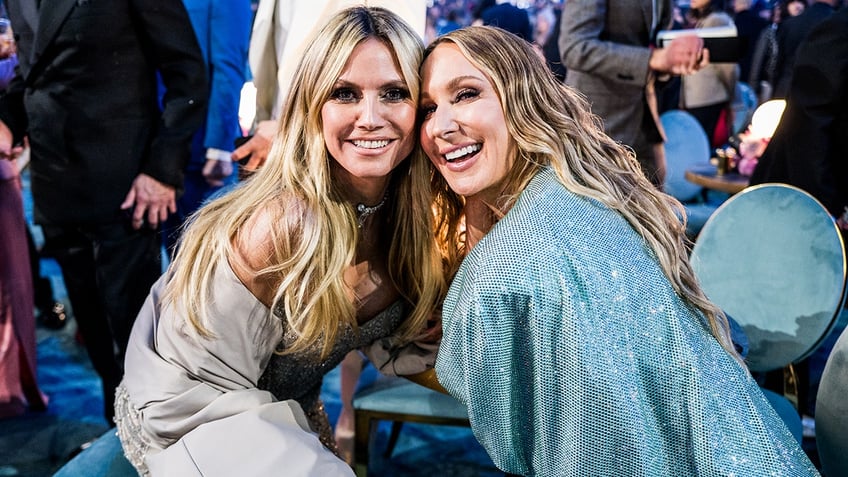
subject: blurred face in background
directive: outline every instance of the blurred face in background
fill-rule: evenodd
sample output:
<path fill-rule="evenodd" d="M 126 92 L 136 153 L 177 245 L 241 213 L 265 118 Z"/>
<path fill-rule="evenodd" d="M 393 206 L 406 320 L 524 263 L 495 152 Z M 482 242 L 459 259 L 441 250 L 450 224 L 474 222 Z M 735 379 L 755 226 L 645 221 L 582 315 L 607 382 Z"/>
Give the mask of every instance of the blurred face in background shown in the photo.
<path fill-rule="evenodd" d="M 787 5 L 786 9 L 789 16 L 796 16 L 801 14 L 805 10 L 806 4 L 805 2 L 798 0 L 794 1 L 790 1 Z"/>
<path fill-rule="evenodd" d="M 711 1 L 712 0 L 690 0 L 690 9 L 696 10 L 700 10 L 705 8 L 709 6 Z"/>

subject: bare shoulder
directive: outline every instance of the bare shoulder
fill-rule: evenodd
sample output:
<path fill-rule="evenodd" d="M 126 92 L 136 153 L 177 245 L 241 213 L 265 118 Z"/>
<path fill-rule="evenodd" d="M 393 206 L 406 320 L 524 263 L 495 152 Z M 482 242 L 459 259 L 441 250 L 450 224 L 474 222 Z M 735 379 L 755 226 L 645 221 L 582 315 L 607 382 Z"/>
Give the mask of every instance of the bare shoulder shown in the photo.
<path fill-rule="evenodd" d="M 234 255 L 230 260 L 230 264 L 236 275 L 253 294 L 267 306 L 271 306 L 279 282 L 260 272 L 279 263 L 279 251 L 290 249 L 284 244 L 275 243 L 280 241 L 287 242 L 296 236 L 302 220 L 303 206 L 299 201 L 291 197 L 271 199 L 247 220 L 233 240 Z"/>

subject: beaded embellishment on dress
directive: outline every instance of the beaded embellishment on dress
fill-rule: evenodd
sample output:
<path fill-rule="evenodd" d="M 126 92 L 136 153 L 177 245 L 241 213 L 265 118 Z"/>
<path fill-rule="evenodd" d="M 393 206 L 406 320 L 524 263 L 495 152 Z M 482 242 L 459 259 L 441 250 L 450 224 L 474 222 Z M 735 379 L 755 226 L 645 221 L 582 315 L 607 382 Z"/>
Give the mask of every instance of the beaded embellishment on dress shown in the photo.
<path fill-rule="evenodd" d="M 320 398 L 320 392 L 324 375 L 336 367 L 348 352 L 363 347 L 383 337 L 390 336 L 401 323 L 407 312 L 405 304 L 398 300 L 359 328 L 358 333 L 349 328 L 340 333 L 335 345 L 327 358 L 320 360 L 320 345 L 299 353 L 282 355 L 276 353 L 272 355 L 266 368 L 259 380 L 257 387 L 271 392 L 278 400 L 293 399 L 299 403 L 307 415 L 312 429 L 319 434 L 320 440 L 331 451 L 336 452 L 336 447 L 329 421 Z M 278 349 L 283 349 L 296 338 L 293 331 L 287 330 Z"/>
<path fill-rule="evenodd" d="M 126 457 L 139 473 L 140 476 L 145 477 L 149 475 L 149 471 L 144 461 L 150 447 L 149 443 L 144 439 L 141 424 L 141 414 L 132 404 L 129 399 L 129 395 L 124 385 L 119 385 L 116 391 L 115 406 L 115 415 L 114 419 L 117 433 Z"/>

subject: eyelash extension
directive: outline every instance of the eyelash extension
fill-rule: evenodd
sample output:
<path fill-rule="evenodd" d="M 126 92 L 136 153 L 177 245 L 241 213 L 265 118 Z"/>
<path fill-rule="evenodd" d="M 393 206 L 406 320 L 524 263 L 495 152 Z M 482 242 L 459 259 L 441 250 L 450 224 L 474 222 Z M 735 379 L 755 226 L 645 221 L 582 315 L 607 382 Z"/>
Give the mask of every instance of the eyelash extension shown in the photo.
<path fill-rule="evenodd" d="M 342 101 L 349 101 L 354 99 L 358 99 L 358 96 L 351 88 L 343 87 L 332 90 L 330 97 L 332 99 Z M 345 98 L 341 96 L 350 96 Z"/>
<path fill-rule="evenodd" d="M 422 120 L 428 116 L 433 112 L 434 112 L 436 108 L 434 104 L 428 104 L 426 105 L 421 105 L 418 109 L 418 114 L 419 120 Z"/>
<path fill-rule="evenodd" d="M 411 97 L 409 90 L 402 88 L 397 88 L 393 87 L 384 92 L 384 93 L 380 96 L 389 100 L 388 96 L 392 94 L 398 94 L 396 101 L 400 101 L 408 99 Z"/>
<path fill-rule="evenodd" d="M 457 93 L 454 102 L 459 102 L 465 99 L 477 97 L 479 95 L 479 91 L 475 89 L 471 88 L 465 88 Z"/>
<path fill-rule="evenodd" d="M 403 101 L 408 99 L 412 96 L 408 89 L 392 87 L 380 93 L 380 98 L 389 101 Z M 355 101 L 361 99 L 361 95 L 356 92 L 353 88 L 343 87 L 332 91 L 330 95 L 330 99 L 347 102 L 348 101 Z M 394 95 L 398 96 L 396 98 L 390 97 Z"/>

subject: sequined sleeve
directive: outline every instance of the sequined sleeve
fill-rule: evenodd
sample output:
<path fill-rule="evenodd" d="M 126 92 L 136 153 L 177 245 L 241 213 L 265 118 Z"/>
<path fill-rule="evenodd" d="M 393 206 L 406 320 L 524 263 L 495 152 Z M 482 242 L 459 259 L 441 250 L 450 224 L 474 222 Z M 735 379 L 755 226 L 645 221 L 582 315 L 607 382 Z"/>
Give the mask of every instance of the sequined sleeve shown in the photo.
<path fill-rule="evenodd" d="M 532 293 L 525 293 L 522 288 L 533 283 L 526 274 L 519 271 L 526 262 L 518 259 L 511 266 L 489 257 L 482 261 L 471 255 L 455 278 L 444 307 L 445 315 L 442 344 L 439 352 L 436 369 L 439 380 L 448 392 L 466 404 L 474 433 L 499 468 L 510 473 L 525 475 L 532 466 L 534 402 L 537 397 L 533 378 L 538 378 L 537 367 L 546 365 L 542 360 L 546 354 L 533 354 L 538 348 L 533 335 L 541 331 L 537 321 L 538 315 L 561 316 L 561 311 L 541 301 Z"/>

